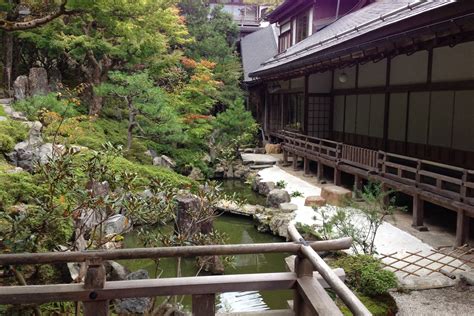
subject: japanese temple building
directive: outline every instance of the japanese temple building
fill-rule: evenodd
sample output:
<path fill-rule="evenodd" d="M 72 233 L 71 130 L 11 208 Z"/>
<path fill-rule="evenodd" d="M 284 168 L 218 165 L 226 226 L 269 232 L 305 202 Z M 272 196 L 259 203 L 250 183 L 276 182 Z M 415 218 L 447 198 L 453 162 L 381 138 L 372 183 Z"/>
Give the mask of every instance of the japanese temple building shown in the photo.
<path fill-rule="evenodd" d="M 249 106 L 262 127 L 267 140 L 281 143 L 285 161 L 291 159 L 296 169 L 302 163 L 305 173 L 327 178 L 339 185 L 342 177 L 353 179 L 354 188 L 360 188 L 362 182 L 368 180 L 381 182 L 384 186 L 412 196 L 413 226 L 423 229 L 426 201 L 457 213 L 456 244 L 461 245 L 469 240 L 470 217 L 474 217 L 474 1 L 326 0 L 286 0 L 267 17 L 272 25 L 265 29 L 248 35 L 241 43 L 246 85 L 249 92 Z"/>

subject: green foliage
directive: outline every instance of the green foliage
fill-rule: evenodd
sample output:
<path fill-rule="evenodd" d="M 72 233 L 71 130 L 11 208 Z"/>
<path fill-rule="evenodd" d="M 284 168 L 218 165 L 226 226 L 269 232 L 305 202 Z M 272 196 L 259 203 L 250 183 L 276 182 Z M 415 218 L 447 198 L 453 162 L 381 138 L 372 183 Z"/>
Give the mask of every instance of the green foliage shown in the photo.
<path fill-rule="evenodd" d="M 389 294 L 378 296 L 375 298 L 358 294 L 357 296 L 366 307 L 370 311 L 373 316 L 379 316 L 396 315 L 398 310 L 396 304 L 394 300 Z M 353 314 L 343 302 L 338 299 L 337 304 L 341 310 L 343 315 L 352 316 Z"/>
<path fill-rule="evenodd" d="M 0 134 L 0 153 L 7 153 L 12 151 L 15 145 L 15 143 L 11 137 L 7 135 L 3 134 Z"/>
<path fill-rule="evenodd" d="M 85 110 L 84 109 L 78 108 L 76 103 L 72 102 L 67 99 L 62 99 L 58 93 L 50 93 L 44 96 L 39 95 L 28 98 L 24 100 L 17 101 L 13 103 L 13 107 L 18 111 L 25 113 L 28 118 L 33 120 L 38 119 L 40 113 L 46 110 L 50 112 L 54 112 L 59 114 L 65 117 L 70 117 L 78 115 Z"/>
<path fill-rule="evenodd" d="M 382 265 L 380 260 L 369 255 L 357 255 L 353 256 L 344 256 L 330 264 L 334 267 L 338 267 L 343 268 L 346 274 L 346 281 L 352 289 L 367 296 L 374 297 L 379 295 L 386 294 L 388 290 L 397 286 L 397 280 L 395 274 L 390 271 L 382 269 Z"/>
<path fill-rule="evenodd" d="M 299 191 L 296 191 L 292 192 L 290 196 L 294 198 L 299 197 L 304 197 L 303 193 Z"/>
<path fill-rule="evenodd" d="M 239 146 L 250 144 L 254 139 L 258 126 L 250 112 L 245 109 L 243 99 L 237 99 L 227 110 L 217 115 L 216 119 L 214 122 L 214 126 L 217 132 L 216 139 L 218 143 L 226 144 L 227 143 L 234 139 L 239 138 L 240 142 Z"/>
<path fill-rule="evenodd" d="M 285 189 L 287 185 L 287 182 L 283 180 L 281 180 L 276 183 L 276 188 L 281 189 Z"/>
<path fill-rule="evenodd" d="M 28 127 L 23 123 L 17 121 L 11 120 L 0 121 L 0 134 L 6 135 L 12 138 L 15 143 L 21 142 L 22 141 L 26 139 L 28 135 Z"/>
<path fill-rule="evenodd" d="M 0 211 L 4 210 L 13 205 L 19 203 L 25 203 L 27 204 L 33 202 L 43 191 L 37 184 L 33 176 L 27 172 L 23 171 L 14 173 L 8 173 L 9 166 L 5 164 L 5 168 L 0 168 Z"/>
<path fill-rule="evenodd" d="M 216 97 L 220 105 L 226 107 L 230 105 L 243 94 L 239 86 L 242 73 L 240 61 L 236 53 L 236 49 L 235 45 L 238 38 L 239 32 L 237 24 L 235 24 L 231 15 L 223 11 L 221 7 L 217 7 L 212 11 L 200 1 L 188 0 L 181 0 L 180 7 L 186 18 L 186 23 L 191 34 L 195 40 L 186 47 L 185 52 L 186 55 L 196 60 L 206 59 L 216 63 L 215 74 L 215 79 L 223 83 L 219 89 Z"/>

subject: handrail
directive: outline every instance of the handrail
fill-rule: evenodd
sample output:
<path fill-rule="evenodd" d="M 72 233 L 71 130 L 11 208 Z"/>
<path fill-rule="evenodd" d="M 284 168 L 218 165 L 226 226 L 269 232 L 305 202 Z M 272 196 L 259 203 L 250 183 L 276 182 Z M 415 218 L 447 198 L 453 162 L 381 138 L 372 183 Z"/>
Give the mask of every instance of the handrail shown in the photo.
<path fill-rule="evenodd" d="M 304 308 L 314 311 L 331 311 L 330 315 L 342 315 L 336 305 L 313 276 L 312 268 L 309 275 L 302 272 L 298 264 L 296 272 L 276 273 L 262 273 L 238 275 L 206 276 L 175 278 L 114 281 L 106 282 L 106 275 L 103 263 L 105 260 L 174 257 L 275 253 L 290 253 L 308 257 L 304 260 L 314 262 L 316 250 L 320 251 L 348 249 L 352 242 L 352 238 L 342 238 L 337 240 L 319 241 L 308 243 L 299 241 L 279 243 L 192 246 L 178 247 L 169 247 L 70 252 L 11 254 L 0 255 L 0 265 L 17 264 L 50 264 L 70 262 L 87 262 L 87 270 L 83 284 L 67 284 L 8 286 L 0 287 L 0 304 L 19 304 L 44 303 L 62 301 L 82 301 L 84 315 L 108 315 L 109 300 L 132 297 L 147 297 L 177 295 L 193 295 L 193 315 L 215 315 L 215 293 L 239 291 L 293 289 L 301 297 L 305 298 Z M 316 261 L 315 267 L 330 286 L 336 286 L 335 291 L 357 315 L 369 315 L 358 305 L 358 301 L 353 301 L 354 294 L 346 293 L 346 288 L 340 287 L 341 281 L 333 280 L 334 272 L 323 262 Z M 297 306 L 302 307 L 301 302 L 294 302 Z M 295 313 L 299 316 L 299 309 L 295 308 Z M 296 230 L 292 224 L 289 231 Z"/>
<path fill-rule="evenodd" d="M 46 264 L 76 262 L 83 262 L 91 260 L 115 260 L 175 257 L 189 257 L 219 255 L 235 255 L 269 253 L 289 253 L 296 254 L 300 249 L 300 244 L 293 242 L 284 242 L 280 243 L 239 244 L 215 245 L 191 246 L 123 249 L 74 252 L 61 252 L 6 254 L 0 254 L 0 265 L 23 264 Z M 315 251 L 341 250 L 349 248 L 352 242 L 352 238 L 342 238 L 326 241 L 316 241 L 309 244 Z"/>
<path fill-rule="evenodd" d="M 338 295 L 351 311 L 355 315 L 371 315 L 370 312 L 350 289 L 346 286 L 320 256 L 308 245 L 303 244 L 301 248 L 301 253 L 310 260 L 316 270 L 332 288 L 337 295 Z M 289 225 L 288 229 L 288 233 L 292 240 L 297 241 L 303 241 L 303 238 L 294 225 Z"/>
<path fill-rule="evenodd" d="M 332 160 L 336 164 L 342 163 L 351 166 L 403 183 L 407 183 L 442 196 L 455 199 L 474 206 L 474 194 L 471 189 L 474 188 L 474 180 L 470 178 L 474 173 L 474 171 L 459 167 L 382 151 L 377 151 L 360 147 L 332 141 L 287 131 L 281 131 L 275 135 L 283 135 L 283 149 L 287 149 L 297 151 L 297 155 L 302 154 L 306 156 L 306 158 L 319 157 Z M 304 139 L 308 141 L 314 140 L 313 145 L 300 146 L 293 138 Z M 331 143 L 337 146 L 330 149 L 322 145 L 324 143 Z M 314 148 L 319 148 L 318 152 L 314 152 Z M 322 149 L 327 151 L 323 154 Z"/>

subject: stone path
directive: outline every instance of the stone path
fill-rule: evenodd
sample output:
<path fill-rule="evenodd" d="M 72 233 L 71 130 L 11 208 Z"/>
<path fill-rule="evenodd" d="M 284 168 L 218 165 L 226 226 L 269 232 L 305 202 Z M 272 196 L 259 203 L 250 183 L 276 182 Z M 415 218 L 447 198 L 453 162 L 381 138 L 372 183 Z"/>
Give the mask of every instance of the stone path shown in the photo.
<path fill-rule="evenodd" d="M 280 160 L 270 155 L 262 154 L 246 153 L 242 153 L 241 156 L 242 160 L 244 164 L 265 165 L 274 165 Z"/>

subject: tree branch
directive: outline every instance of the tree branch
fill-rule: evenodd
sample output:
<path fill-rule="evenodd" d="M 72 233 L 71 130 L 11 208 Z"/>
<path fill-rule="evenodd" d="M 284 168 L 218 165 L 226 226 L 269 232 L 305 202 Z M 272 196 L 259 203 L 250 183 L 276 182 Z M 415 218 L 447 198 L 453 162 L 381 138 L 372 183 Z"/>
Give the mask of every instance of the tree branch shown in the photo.
<path fill-rule="evenodd" d="M 79 10 L 66 10 L 67 0 L 63 0 L 59 8 L 55 11 L 42 17 L 37 18 L 29 21 L 21 22 L 8 21 L 4 20 L 0 20 L 0 30 L 7 32 L 19 31 L 32 29 L 46 24 L 63 15 L 71 15 L 76 14 L 82 12 Z"/>

